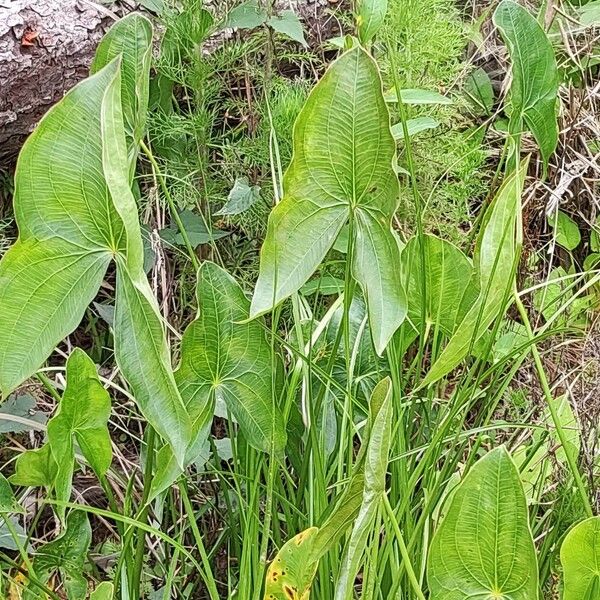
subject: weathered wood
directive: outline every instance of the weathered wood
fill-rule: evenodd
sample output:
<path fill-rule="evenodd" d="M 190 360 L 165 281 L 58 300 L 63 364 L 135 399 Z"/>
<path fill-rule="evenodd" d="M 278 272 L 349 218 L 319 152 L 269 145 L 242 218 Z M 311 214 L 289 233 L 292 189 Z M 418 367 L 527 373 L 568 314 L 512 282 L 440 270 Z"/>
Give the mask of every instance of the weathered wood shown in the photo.
<path fill-rule="evenodd" d="M 46 111 L 80 80 L 86 77 L 97 44 L 112 22 L 109 11 L 93 0 L 0 0 L 0 170 L 12 165 L 25 139 Z M 345 4 L 345 0 L 277 0 L 278 9 L 291 8 L 299 14 L 305 26 L 310 44 L 316 47 L 331 35 L 339 35 L 339 24 L 334 12 Z M 226 42 L 228 35 L 221 32 L 215 36 L 215 45 Z M 217 9 L 219 0 L 205 0 L 206 6 Z M 135 2 L 130 2 L 129 8 L 135 8 Z"/>
<path fill-rule="evenodd" d="M 24 140 L 44 113 L 74 85 L 88 74 L 88 68 L 96 46 L 111 21 L 102 8 L 81 0 L 0 0 L 0 167 L 12 163 Z"/>

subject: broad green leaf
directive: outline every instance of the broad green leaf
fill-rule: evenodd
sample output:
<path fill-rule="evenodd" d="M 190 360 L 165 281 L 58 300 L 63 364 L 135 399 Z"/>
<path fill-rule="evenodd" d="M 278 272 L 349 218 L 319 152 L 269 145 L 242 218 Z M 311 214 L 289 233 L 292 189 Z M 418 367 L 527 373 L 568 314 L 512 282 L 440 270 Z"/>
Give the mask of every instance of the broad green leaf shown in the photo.
<path fill-rule="evenodd" d="M 28 543 L 28 536 L 22 525 L 20 524 L 19 519 L 13 516 L 0 515 L 0 548 L 6 549 L 12 551 L 17 551 Z M 14 535 L 13 533 L 7 524 L 8 519 L 14 531 Z M 9 600 L 11 600 L 12 596 L 9 596 Z"/>
<path fill-rule="evenodd" d="M 31 394 L 25 393 L 14 393 L 0 406 L 0 434 L 5 433 L 22 433 L 36 428 L 35 424 L 43 425 L 47 419 L 47 414 L 38 409 L 36 400 Z"/>
<path fill-rule="evenodd" d="M 449 105 L 453 103 L 452 99 L 435 91 L 419 89 L 402 89 L 400 92 L 400 96 L 404 104 L 413 105 Z M 385 93 L 385 99 L 387 103 L 397 103 L 397 94 L 395 90 L 393 90 Z"/>
<path fill-rule="evenodd" d="M 340 295 L 344 290 L 345 283 L 343 280 L 333 276 L 327 275 L 322 276 L 311 280 L 302 287 L 300 291 L 305 296 L 309 296 L 318 293 L 322 295 Z"/>
<path fill-rule="evenodd" d="M 123 115 L 128 141 L 128 148 L 130 165 L 134 166 L 139 143 L 144 134 L 149 97 L 149 73 L 152 54 L 152 46 L 153 28 L 151 22 L 144 16 L 138 13 L 131 13 L 115 23 L 102 39 L 98 47 L 90 69 L 90 73 L 95 73 L 108 64 L 117 57 L 121 55 L 121 97 L 123 108 Z"/>
<path fill-rule="evenodd" d="M 556 214 L 548 216 L 548 223 L 554 230 L 556 243 L 560 246 L 570 251 L 574 250 L 581 243 L 581 234 L 577 224 L 569 215 L 562 211 L 558 210 Z"/>
<path fill-rule="evenodd" d="M 6 478 L 0 473 L 0 515 L 5 515 L 9 513 L 24 513 L 25 511 L 18 503 L 14 495 L 10 484 Z"/>
<path fill-rule="evenodd" d="M 398 182 L 392 166 L 396 146 L 390 131 L 388 110 L 383 97 L 379 72 L 371 57 L 359 46 L 343 54 L 328 70 L 309 96 L 296 122 L 294 130 L 294 155 L 283 181 L 284 197 L 269 216 L 267 234 L 261 253 L 260 271 L 251 306 L 251 317 L 264 314 L 301 288 L 315 271 L 333 245 L 343 226 L 351 219 L 356 249 L 352 264 L 353 273 L 367 298 L 371 329 L 377 352 L 382 353 L 390 338 L 405 316 L 406 302 L 398 271 L 399 247 L 391 228 L 391 219 L 398 203 Z"/>
<path fill-rule="evenodd" d="M 9 478 L 11 483 L 15 485 L 51 488 L 54 484 L 57 472 L 57 465 L 53 458 L 49 444 L 45 444 L 37 450 L 29 450 L 19 455 L 15 464 L 15 473 Z"/>
<path fill-rule="evenodd" d="M 289 10 L 284 10 L 268 19 L 267 24 L 277 32 L 282 34 L 306 47 L 307 45 L 302 24 L 300 20 L 294 11 L 287 9 Z"/>
<path fill-rule="evenodd" d="M 258 27 L 267 21 L 267 13 L 260 5 L 258 0 L 249 0 L 232 9 L 229 13 L 225 23 L 225 27 L 244 29 L 250 29 Z"/>
<path fill-rule="evenodd" d="M 409 303 L 408 317 L 415 326 L 420 327 L 421 321 L 423 283 L 421 277 L 425 276 L 426 304 L 425 315 L 428 323 L 439 326 L 447 335 L 451 335 L 475 301 L 479 291 L 472 262 L 461 250 L 449 242 L 432 235 L 424 235 L 422 239 L 425 264 L 424 276 L 422 272 L 422 261 L 420 244 L 417 236 L 410 239 L 401 256 L 401 261 Z"/>
<path fill-rule="evenodd" d="M 558 461 L 564 465 L 568 464 L 567 457 L 567 453 L 571 455 L 576 462 L 581 449 L 580 426 L 570 404 L 568 395 L 565 394 L 557 398 L 552 399 L 556 413 L 563 429 L 567 444 L 563 447 L 553 425 L 553 421 L 549 409 L 546 410 L 545 419 L 551 429 L 551 436 L 554 444 L 560 446 L 555 450 L 555 455 Z"/>
<path fill-rule="evenodd" d="M 126 144 L 123 110 L 129 110 L 138 123 L 143 123 L 144 116 L 135 114 L 130 105 L 122 109 L 121 96 L 124 87 L 135 82 L 136 90 L 127 92 L 129 100 L 136 98 L 138 113 L 145 109 L 149 62 L 141 46 L 138 40 L 136 53 L 126 52 L 122 61 L 120 55 L 74 88 L 48 112 L 25 144 L 18 161 L 14 202 L 19 238 L 0 263 L 0 389 L 5 396 L 37 370 L 60 341 L 77 327 L 87 306 L 96 295 L 110 261 L 117 259 L 118 297 L 115 330 L 117 361 L 147 419 L 173 446 L 181 459 L 189 440 L 189 423 L 172 375 L 160 316 L 143 271 L 143 251 L 136 205 L 129 187 L 132 159 Z M 131 311 L 124 305 L 123 280 L 132 288 L 125 300 L 137 297 Z M 121 63 L 130 75 L 138 69 L 147 69 L 121 82 Z M 138 22 L 141 31 L 148 29 L 144 19 Z M 132 17 L 124 26 L 129 27 L 136 20 Z M 120 44 L 122 32 L 113 41 Z M 139 352 L 149 349 L 147 356 Z"/>
<path fill-rule="evenodd" d="M 208 230 L 205 221 L 203 217 L 189 210 L 184 210 L 179 215 L 186 232 L 191 245 L 195 248 L 203 244 L 208 244 L 229 235 L 228 232 L 215 229 Z M 176 224 L 172 222 L 169 226 L 160 232 L 161 237 L 168 243 L 185 246 L 185 241 Z"/>
<path fill-rule="evenodd" d="M 587 519 L 577 524 L 569 530 L 561 546 L 560 556 L 564 574 L 564 583 L 563 600 L 597 600 L 600 596 L 600 517 L 596 516 Z"/>
<path fill-rule="evenodd" d="M 90 600 L 112 600 L 114 592 L 114 587 L 112 583 L 107 582 L 103 582 L 97 586 L 95 590 L 90 594 Z"/>
<path fill-rule="evenodd" d="M 313 544 L 318 530 L 315 526 L 298 534 L 283 545 L 267 570 L 264 600 L 310 600 L 310 590 L 318 565 L 318 561 L 311 560 Z"/>
<path fill-rule="evenodd" d="M 413 137 L 419 133 L 436 128 L 440 125 L 439 121 L 432 117 L 426 116 L 418 117 L 407 120 L 406 124 L 409 137 Z M 395 140 L 404 140 L 404 130 L 401 122 L 392 126 L 392 133 Z"/>
<path fill-rule="evenodd" d="M 102 105 L 101 131 L 102 139 L 102 166 L 108 189 L 123 227 L 123 250 L 116 256 L 117 268 L 117 277 L 114 324 L 114 341 L 116 362 L 132 389 L 142 412 L 159 434 L 171 444 L 178 461 L 182 466 L 191 433 L 191 423 L 175 383 L 171 365 L 170 353 L 160 312 L 144 271 L 144 253 L 137 208 L 129 183 L 127 165 L 127 151 L 124 133 L 120 80 L 118 76 L 108 85 Z"/>
<path fill-rule="evenodd" d="M 210 262 L 205 262 L 199 270 L 197 287 L 198 317 L 187 329 L 182 340 L 181 363 L 176 373 L 176 380 L 192 418 L 204 413 L 206 407 L 212 400 L 223 401 L 239 423 L 249 443 L 257 449 L 268 452 L 282 453 L 285 444 L 285 429 L 279 409 L 273 403 L 273 397 L 278 391 L 273 385 L 273 366 L 277 367 L 277 360 L 273 358 L 262 327 L 259 322 L 241 322 L 247 319 L 249 303 L 238 283 L 225 270 Z"/>
<path fill-rule="evenodd" d="M 43 583 L 48 582 L 51 576 L 58 572 L 62 580 L 68 600 L 83 600 L 87 594 L 87 582 L 83 574 L 92 535 L 91 528 L 86 513 L 82 511 L 71 511 L 67 517 L 67 524 L 64 533 L 56 539 L 44 545 L 37 550 L 33 564 L 37 578 Z M 37 588 L 29 586 L 26 596 L 27 600 L 40 597 Z"/>
<path fill-rule="evenodd" d="M 479 67 L 469 74 L 464 87 L 464 91 L 476 107 L 480 109 L 484 115 L 489 116 L 492 112 L 494 106 L 495 96 L 491 81 L 489 76 L 483 68 Z"/>
<path fill-rule="evenodd" d="M 375 522 L 382 496 L 385 492 L 385 483 L 388 464 L 392 424 L 391 380 L 387 378 L 379 383 L 373 392 L 373 405 L 380 408 L 372 420 L 372 427 L 369 433 L 369 443 L 365 453 L 364 474 L 364 488 L 362 498 L 362 503 L 347 545 L 336 587 L 335 600 L 346 600 L 352 597 L 352 589 Z"/>
<path fill-rule="evenodd" d="M 558 142 L 557 99 L 559 76 L 553 48 L 546 34 L 536 19 L 523 7 L 512 0 L 502 0 L 494 13 L 493 20 L 508 48 L 512 62 L 512 80 L 510 90 L 510 132 L 519 134 L 525 125 L 532 133 L 539 147 L 545 165 L 555 150 Z"/>
<path fill-rule="evenodd" d="M 81 349 L 75 349 L 68 358 L 66 369 L 67 384 L 56 414 L 48 423 L 48 441 L 52 455 L 57 465 L 57 472 L 55 482 L 55 492 L 57 500 L 65 502 L 70 499 L 75 455 L 75 441 L 94 471 L 99 477 L 104 475 L 110 466 L 112 459 L 111 443 L 107 425 L 111 409 L 110 397 L 99 380 L 95 364 Z M 58 507 L 59 513 L 64 516 L 64 508 Z"/>
<path fill-rule="evenodd" d="M 250 186 L 247 176 L 236 179 L 233 187 L 230 192 L 226 204 L 214 215 L 236 215 L 244 212 L 260 200 L 260 187 L 256 185 Z"/>
<path fill-rule="evenodd" d="M 490 452 L 474 465 L 454 493 L 446 514 L 434 535 L 429 552 L 427 574 L 431 600 L 464 600 L 471 599 L 538 600 L 538 569 L 535 549 L 529 524 L 526 502 L 518 471 L 505 448 L 501 447 Z"/>
<path fill-rule="evenodd" d="M 579 17 L 579 21 L 581 25 L 586 26 L 594 26 L 600 24 L 600 0 L 593 0 L 588 2 L 582 6 L 578 9 Z"/>
<path fill-rule="evenodd" d="M 273 372 L 274 366 L 278 371 L 278 359 L 274 359 L 262 326 L 258 321 L 247 321 L 249 302 L 239 284 L 225 271 L 214 263 L 204 262 L 198 273 L 196 293 L 198 305 L 198 317 L 187 327 L 182 340 L 180 365 L 175 374 L 176 381 L 192 421 L 192 443 L 186 455 L 186 465 L 194 461 L 207 437 L 214 412 L 215 402 L 223 402 L 238 422 L 248 442 L 256 449 L 282 456 L 286 441 L 285 425 L 280 409 L 274 401 L 279 393 L 278 374 Z M 173 482 L 173 464 L 163 455 L 159 459 L 160 468 L 154 493 Z"/>
<path fill-rule="evenodd" d="M 368 44 L 375 36 L 384 22 L 388 7 L 388 0 L 358 0 L 357 5 L 357 17 L 358 35 L 362 44 Z"/>
<path fill-rule="evenodd" d="M 78 326 L 88 305 L 97 293 L 111 258 L 111 248 L 117 249 L 123 226 L 118 225 L 114 208 L 107 200 L 108 192 L 102 175 L 100 121 L 102 97 L 111 80 L 118 75 L 118 63 L 112 63 L 103 70 L 79 84 L 46 114 L 24 145 L 20 154 L 15 175 L 14 209 L 20 237 L 0 261 L 0 387 L 4 395 L 10 393 L 39 367 L 58 343 Z"/>
<path fill-rule="evenodd" d="M 523 163 L 516 171 L 509 175 L 486 212 L 475 250 L 475 264 L 480 292 L 446 346 L 422 382 L 422 386 L 428 385 L 442 378 L 459 364 L 468 354 L 473 345 L 487 330 L 494 321 L 505 310 L 505 298 L 513 284 L 515 267 L 519 257 L 522 236 L 521 215 L 521 197 L 527 164 Z"/>
<path fill-rule="evenodd" d="M 550 272 L 544 285 L 533 292 L 532 297 L 534 306 L 537 311 L 542 314 L 545 320 L 550 320 L 573 295 L 572 290 L 568 289 L 572 281 L 563 267 L 557 267 Z M 564 326 L 567 321 L 567 315 L 563 313 L 558 322 Z"/>

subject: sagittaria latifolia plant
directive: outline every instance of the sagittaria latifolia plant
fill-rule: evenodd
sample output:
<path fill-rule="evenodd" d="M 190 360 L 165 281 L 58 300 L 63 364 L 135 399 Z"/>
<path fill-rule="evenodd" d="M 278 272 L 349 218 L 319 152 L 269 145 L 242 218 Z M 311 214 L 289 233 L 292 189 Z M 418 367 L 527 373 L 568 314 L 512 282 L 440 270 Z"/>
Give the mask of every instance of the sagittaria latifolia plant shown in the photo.
<path fill-rule="evenodd" d="M 472 258 L 444 239 L 423 232 L 419 213 L 416 235 L 405 240 L 394 225 L 399 207 L 398 144 L 404 144 L 410 181 L 415 179 L 405 104 L 415 95 L 438 103 L 440 95 L 385 89 L 372 50 L 386 11 L 386 1 L 362 0 L 357 7 L 357 34 L 311 92 L 295 123 L 292 161 L 282 179 L 274 166 L 277 203 L 271 213 L 252 300 L 224 268 L 207 260 L 197 268 L 197 318 L 184 330 L 175 370 L 163 319 L 144 270 L 141 230 L 132 184 L 140 147 L 155 165 L 145 140 L 153 30 L 148 19 L 134 13 L 115 24 L 99 46 L 90 77 L 74 88 L 46 115 L 23 147 L 16 170 L 14 203 L 19 239 L 0 261 L 0 389 L 5 397 L 40 369 L 57 344 L 77 328 L 113 262 L 116 274 L 114 345 L 116 364 L 147 423 L 143 494 L 135 519 L 122 513 L 106 479 L 113 459 L 109 432 L 110 398 L 90 358 L 78 348 L 67 359 L 65 389 L 49 422 L 44 446 L 18 456 L 11 484 L 46 488 L 62 532 L 31 560 L 27 544 L 17 546 L 27 574 L 26 593 L 53 595 L 48 583 L 58 572 L 69 599 L 86 598 L 87 584 L 80 571 L 91 542 L 91 527 L 81 507 L 69 503 L 76 462 L 88 463 L 107 494 L 121 541 L 115 581 L 98 584 L 92 598 L 140 597 L 145 531 L 159 536 L 198 570 L 210 599 L 219 598 L 218 585 L 196 520 L 190 524 L 202 564 L 178 541 L 144 523 L 151 503 L 161 503 L 176 483 L 188 511 L 185 471 L 203 461 L 217 408 L 248 447 L 242 450 L 249 472 L 230 487 L 252 490 L 247 512 L 260 522 L 260 533 L 249 515 L 243 517 L 238 597 L 271 600 L 345 599 L 385 597 L 455 600 L 470 598 L 537 599 L 541 584 L 522 474 L 502 445 L 479 458 L 467 452 L 462 429 L 469 410 L 486 398 L 488 415 L 475 435 L 477 449 L 501 395 L 518 366 L 529 355 L 533 356 L 555 431 L 580 503 L 590 518 L 571 529 L 561 549 L 565 599 L 596 598 L 599 587 L 600 530 L 537 351 L 536 340 L 515 284 L 521 246 L 521 198 L 528 162 L 520 157 L 520 137 L 531 131 L 546 165 L 557 144 L 557 69 L 551 45 L 535 18 L 512 0 L 502 0 L 493 19 L 506 41 L 513 67 L 507 109 L 510 115 L 502 184 L 483 212 Z M 344 278 L 336 299 L 317 317 L 307 301 L 306 285 L 334 253 L 343 258 Z M 514 302 L 528 334 L 525 342 L 497 364 L 488 359 L 507 309 Z M 22 512 L 7 480 L 0 478 L 0 517 Z M 292 334 L 279 328 L 282 302 L 291 299 Z M 580 540 L 591 550 L 582 561 L 575 557 Z M 267 557 L 274 545 L 280 549 L 266 570 Z M 447 390 L 448 376 L 456 372 L 458 384 Z M 174 210 L 172 215 L 186 240 L 185 228 Z M 400 119 L 392 128 L 390 109 Z M 469 457 L 461 475 L 463 454 Z"/>

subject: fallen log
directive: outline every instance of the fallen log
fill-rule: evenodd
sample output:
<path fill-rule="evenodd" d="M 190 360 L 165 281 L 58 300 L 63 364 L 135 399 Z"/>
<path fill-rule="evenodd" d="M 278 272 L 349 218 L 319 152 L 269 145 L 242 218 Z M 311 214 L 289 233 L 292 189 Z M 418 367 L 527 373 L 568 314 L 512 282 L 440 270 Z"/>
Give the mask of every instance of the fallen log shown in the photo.
<path fill-rule="evenodd" d="M 0 167 L 5 167 L 13 162 L 24 140 L 44 113 L 74 85 L 86 76 L 96 45 L 112 20 L 100 6 L 78 0 L 0 0 Z"/>

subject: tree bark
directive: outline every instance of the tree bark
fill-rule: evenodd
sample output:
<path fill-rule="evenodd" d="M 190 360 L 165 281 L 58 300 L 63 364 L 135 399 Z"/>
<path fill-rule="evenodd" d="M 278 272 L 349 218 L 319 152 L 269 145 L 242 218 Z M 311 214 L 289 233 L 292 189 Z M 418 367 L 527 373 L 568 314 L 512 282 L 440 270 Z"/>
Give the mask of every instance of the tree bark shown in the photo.
<path fill-rule="evenodd" d="M 0 0 L 0 171 L 12 166 L 25 139 L 48 109 L 79 81 L 86 77 L 98 42 L 113 21 L 110 12 L 99 5 L 100 0 L 93 2 L 89 0 Z M 277 8 L 293 8 L 303 20 L 309 42 L 315 48 L 332 35 L 339 35 L 339 24 L 335 16 L 335 10 L 346 4 L 348 0 L 277 0 Z M 225 42 L 227 36 L 219 33 L 214 41 L 217 45 Z M 222 0 L 211 0 L 216 6 Z"/>
<path fill-rule="evenodd" d="M 0 0 L 0 168 L 5 168 L 12 164 L 25 139 L 46 111 L 79 81 L 86 76 L 96 45 L 111 21 L 106 12 L 90 3 L 80 0 Z"/>

